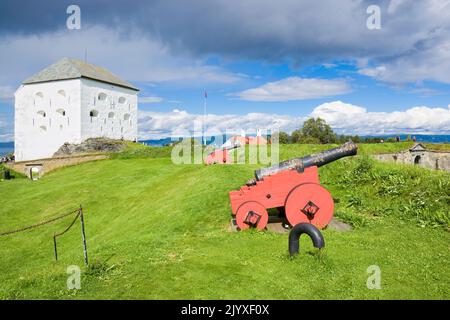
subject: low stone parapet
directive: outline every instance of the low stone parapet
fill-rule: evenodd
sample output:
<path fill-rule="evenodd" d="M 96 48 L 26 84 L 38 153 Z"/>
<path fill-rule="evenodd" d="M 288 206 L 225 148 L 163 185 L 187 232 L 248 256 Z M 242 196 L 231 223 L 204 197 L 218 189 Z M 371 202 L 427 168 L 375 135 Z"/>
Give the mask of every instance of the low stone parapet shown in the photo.
<path fill-rule="evenodd" d="M 58 168 L 76 165 L 87 162 L 100 160 L 109 158 L 108 154 L 84 154 L 86 155 L 69 156 L 48 158 L 29 161 L 15 162 L 11 162 L 7 164 L 10 169 L 23 174 L 29 178 L 35 180 L 52 171 Z"/>

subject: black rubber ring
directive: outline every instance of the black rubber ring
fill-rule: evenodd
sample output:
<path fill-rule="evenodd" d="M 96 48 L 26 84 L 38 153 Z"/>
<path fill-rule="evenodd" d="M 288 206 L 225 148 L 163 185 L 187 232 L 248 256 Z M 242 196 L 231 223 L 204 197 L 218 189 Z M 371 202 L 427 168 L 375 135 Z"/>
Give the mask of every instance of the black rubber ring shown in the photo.
<path fill-rule="evenodd" d="M 306 233 L 310 237 L 313 243 L 314 247 L 321 249 L 325 246 L 325 242 L 323 236 L 317 227 L 309 223 L 299 223 L 293 227 L 289 235 L 289 252 L 291 256 L 295 255 L 299 253 L 300 246 L 299 241 L 301 234 Z"/>

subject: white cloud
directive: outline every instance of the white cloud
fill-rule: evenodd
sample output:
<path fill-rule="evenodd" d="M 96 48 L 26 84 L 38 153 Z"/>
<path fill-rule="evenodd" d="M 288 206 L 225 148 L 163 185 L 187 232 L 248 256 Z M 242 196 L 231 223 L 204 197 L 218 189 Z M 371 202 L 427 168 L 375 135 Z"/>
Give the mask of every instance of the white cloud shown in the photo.
<path fill-rule="evenodd" d="M 14 135 L 10 133 L 6 133 L 4 134 L 0 133 L 0 142 L 10 142 L 14 140 Z"/>
<path fill-rule="evenodd" d="M 414 5 L 408 5 L 406 0 L 392 0 L 388 8 L 388 16 L 383 20 L 387 23 L 383 28 L 389 33 L 398 33 L 392 37 L 387 37 L 390 42 L 386 47 L 397 47 L 399 43 L 410 43 L 395 54 L 381 55 L 372 60 L 372 66 L 362 66 L 359 73 L 393 85 L 420 84 L 424 81 L 433 81 L 450 84 L 450 44 L 450 1 L 446 0 L 431 0 L 414 2 Z M 405 25 L 406 20 L 410 23 Z"/>
<path fill-rule="evenodd" d="M 18 86 L 21 81 L 65 56 L 83 59 L 87 49 L 88 62 L 107 68 L 120 77 L 132 82 L 146 82 L 150 83 L 173 82 L 182 82 L 187 85 L 198 85 L 206 83 L 225 84 L 233 83 L 242 80 L 244 75 L 229 72 L 217 65 L 209 65 L 182 52 L 175 53 L 160 40 L 144 36 L 140 30 L 129 30 L 127 37 L 119 30 L 98 26 L 91 26 L 85 25 L 81 30 L 73 31 L 64 30 L 40 35 L 17 35 L 0 37 L 0 85 Z"/>
<path fill-rule="evenodd" d="M 0 101 L 10 102 L 13 100 L 14 96 L 14 89 L 10 86 L 0 86 Z"/>
<path fill-rule="evenodd" d="M 435 108 L 423 106 L 413 107 L 404 111 L 384 112 L 370 112 L 362 107 L 344 103 L 340 101 L 333 101 L 335 102 L 325 103 L 315 108 L 310 115 L 313 117 L 321 117 L 337 131 L 341 133 L 350 134 L 382 134 L 405 133 L 419 133 L 450 134 L 450 106 L 447 108 Z"/>
<path fill-rule="evenodd" d="M 391 0 L 388 7 L 388 13 L 390 14 L 394 14 L 397 10 L 405 1 L 403 0 Z"/>
<path fill-rule="evenodd" d="M 245 115 L 235 115 L 231 114 L 225 115 L 208 114 L 205 119 L 205 127 L 208 135 L 217 135 L 225 133 L 239 133 L 243 130 L 254 133 L 257 129 L 262 128 L 264 129 L 280 127 L 284 130 L 291 131 L 300 127 L 304 120 L 302 117 L 295 117 L 283 115 L 260 113 L 249 113 Z M 190 114 L 185 111 L 176 109 L 171 112 L 161 112 L 139 111 L 139 139 L 155 139 L 173 136 L 175 137 L 192 135 L 193 131 L 201 132 L 201 128 L 203 119 L 203 115 L 197 114 Z"/>
<path fill-rule="evenodd" d="M 253 0 L 239 1 L 220 0 L 216 1 L 191 1 L 188 10 L 170 1 L 133 1 L 132 5 L 112 1 L 106 8 L 102 3 L 88 2 L 86 10 L 103 14 L 85 16 L 82 30 L 45 33 L 57 27 L 60 14 L 58 7 L 32 3 L 22 7 L 21 14 L 16 14 L 11 3 L 2 18 L 5 22 L 2 34 L 17 32 L 12 44 L 16 50 L 6 50 L 10 43 L 0 38 L 0 70 L 5 70 L 1 62 L 5 60 L 5 65 L 15 62 L 26 70 L 28 66 L 37 66 L 36 61 L 46 58 L 44 65 L 60 57 L 61 53 L 83 57 L 87 47 L 89 60 L 104 63 L 129 79 L 139 81 L 175 81 L 192 79 L 225 83 L 238 80 L 242 77 L 218 67 L 203 65 L 202 59 L 209 55 L 246 61 L 293 62 L 297 64 L 326 63 L 332 61 L 368 61 L 372 67 L 385 66 L 385 71 L 381 75 L 380 70 L 364 70 L 363 74 L 377 72 L 381 81 L 396 82 L 415 82 L 430 79 L 448 83 L 450 73 L 445 45 L 450 40 L 450 0 L 383 0 L 378 2 L 381 8 L 381 30 L 372 31 L 366 27 L 368 0 L 346 1 L 324 0 L 320 1 L 290 0 L 281 2 Z M 35 32 L 41 36 L 20 36 Z M 39 20 L 43 11 L 47 21 Z"/>
<path fill-rule="evenodd" d="M 158 103 L 163 101 L 163 98 L 155 96 L 150 96 L 146 97 L 139 97 L 138 99 L 139 103 L 145 104 L 150 103 Z"/>
<path fill-rule="evenodd" d="M 377 66 L 359 69 L 359 73 L 392 84 L 399 85 L 410 83 L 420 84 L 427 80 L 450 84 L 450 62 L 448 58 L 450 55 L 450 39 L 443 41 L 438 41 L 431 39 L 422 43 L 420 47 L 406 54 Z"/>
<path fill-rule="evenodd" d="M 320 98 L 322 97 L 339 95 L 347 93 L 351 91 L 349 84 L 344 79 L 335 79 L 331 80 L 314 78 L 289 77 L 278 81 L 267 83 L 259 87 L 245 90 L 237 94 L 242 100 L 255 101 L 289 101 Z"/>
<path fill-rule="evenodd" d="M 384 112 L 370 112 L 362 107 L 337 101 L 322 104 L 315 108 L 308 117 L 295 117 L 284 115 L 261 113 L 251 113 L 243 115 L 222 115 L 208 114 L 205 121 L 205 125 L 208 134 L 214 135 L 232 132 L 238 133 L 242 130 L 249 132 L 254 132 L 259 128 L 265 129 L 270 128 L 278 128 L 283 131 L 290 132 L 301 127 L 303 122 L 309 117 L 320 117 L 326 120 L 336 132 L 343 134 L 357 134 L 361 135 L 409 133 L 450 134 L 450 108 L 434 108 L 423 106 L 410 108 L 404 111 Z M 194 123 L 197 123 L 197 130 L 201 129 L 202 115 L 189 113 L 185 111 L 175 109 L 171 112 L 161 112 L 139 111 L 139 133 L 140 139 L 154 139 L 174 136 L 190 136 L 194 130 Z"/>
<path fill-rule="evenodd" d="M 13 141 L 14 139 L 14 135 L 12 134 L 13 128 L 13 123 L 7 119 L 4 115 L 0 114 L 0 142 L 6 142 Z"/>
<path fill-rule="evenodd" d="M 333 63 L 323 63 L 322 66 L 326 68 L 333 68 L 337 66 L 337 64 Z"/>

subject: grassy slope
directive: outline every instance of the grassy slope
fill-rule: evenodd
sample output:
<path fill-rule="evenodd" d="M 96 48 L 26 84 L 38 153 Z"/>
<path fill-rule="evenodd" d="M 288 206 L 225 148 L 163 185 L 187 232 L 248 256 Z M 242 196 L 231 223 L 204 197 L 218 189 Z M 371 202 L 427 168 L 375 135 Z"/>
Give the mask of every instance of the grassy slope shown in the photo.
<path fill-rule="evenodd" d="M 89 163 L 56 171 L 35 182 L 23 179 L 0 182 L 0 232 L 39 221 L 53 214 L 70 210 L 82 203 L 86 210 L 88 248 L 92 267 L 82 273 L 82 290 L 66 291 L 66 266 L 74 264 L 82 266 L 82 250 L 78 225 L 59 240 L 60 261 L 53 262 L 52 234 L 65 228 L 70 219 L 17 235 L 0 238 L 0 298 L 241 298 L 307 299 L 312 298 L 449 298 L 450 233 L 445 230 L 449 212 L 450 180 L 448 173 L 391 164 L 374 164 L 370 161 L 353 159 L 343 160 L 321 168 L 321 180 L 339 201 L 337 208 L 338 215 L 358 227 L 354 231 L 345 234 L 325 229 L 326 249 L 319 255 L 306 238 L 301 241 L 301 255 L 291 260 L 287 254 L 287 234 L 274 234 L 266 232 L 227 233 L 230 213 L 227 191 L 239 188 L 252 175 L 255 165 L 211 166 L 194 165 L 174 166 L 163 151 L 146 151 L 142 147 L 138 153 L 143 158 L 132 158 L 133 152 L 116 159 Z M 367 290 L 367 267 L 375 264 L 381 267 L 382 275 L 382 290 Z M 282 159 L 319 150 L 327 146 L 283 146 L 280 154 Z M 363 145 L 360 153 L 382 152 L 379 145 Z M 400 146 L 385 144 L 386 153 Z M 432 212 L 439 212 L 440 218 L 435 221 Z M 423 198 L 430 204 L 422 205 Z M 157 158 L 145 158 L 146 154 Z"/>

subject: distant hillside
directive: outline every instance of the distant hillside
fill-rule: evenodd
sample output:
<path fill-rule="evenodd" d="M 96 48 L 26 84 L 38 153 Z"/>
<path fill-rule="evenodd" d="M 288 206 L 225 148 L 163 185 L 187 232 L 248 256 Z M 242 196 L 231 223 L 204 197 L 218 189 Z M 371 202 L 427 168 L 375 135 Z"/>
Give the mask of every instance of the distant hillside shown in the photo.
<path fill-rule="evenodd" d="M 385 139 L 394 137 L 399 136 L 402 141 L 405 141 L 408 137 L 413 138 L 411 137 L 415 137 L 417 142 L 439 143 L 450 143 L 450 135 L 428 135 L 422 134 L 424 135 L 418 134 L 393 134 L 389 135 L 379 135 L 361 136 L 361 138 L 372 138 L 376 137 L 385 138 Z"/>
<path fill-rule="evenodd" d="M 174 141 L 172 138 L 162 138 L 164 139 L 144 140 L 139 140 L 140 143 L 145 143 L 146 145 L 153 146 L 164 146 L 169 144 Z"/>
<path fill-rule="evenodd" d="M 417 142 L 433 143 L 438 144 L 446 143 L 450 143 L 450 135 L 431 135 L 397 134 L 391 134 L 389 135 L 367 135 L 359 136 L 363 139 L 370 138 L 383 138 L 386 142 L 388 138 L 394 138 L 398 135 L 403 143 L 409 138 L 415 137 Z M 165 137 L 167 138 L 157 139 L 140 140 L 139 142 L 144 143 L 150 146 L 162 146 L 167 145 L 181 138 L 175 138 Z M 220 145 L 234 135 L 224 135 L 222 136 L 215 136 L 207 138 L 207 143 L 214 143 Z M 201 137 L 194 137 L 194 138 L 201 142 Z M 256 136 L 251 134 L 248 136 Z"/>

